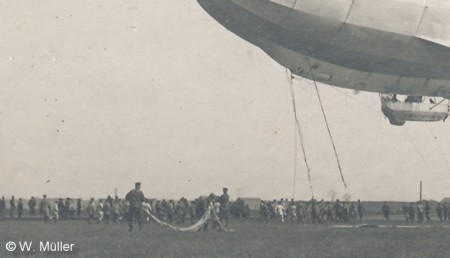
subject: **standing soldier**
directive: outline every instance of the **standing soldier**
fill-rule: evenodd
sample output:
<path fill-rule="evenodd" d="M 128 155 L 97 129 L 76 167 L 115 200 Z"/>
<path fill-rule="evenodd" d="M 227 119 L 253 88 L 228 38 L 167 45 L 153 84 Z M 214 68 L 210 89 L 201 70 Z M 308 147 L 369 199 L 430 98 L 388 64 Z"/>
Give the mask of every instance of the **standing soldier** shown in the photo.
<path fill-rule="evenodd" d="M 280 219 L 281 223 L 284 223 L 285 219 L 285 208 L 282 204 L 280 200 L 275 208 L 275 211 L 278 216 Z"/>
<path fill-rule="evenodd" d="M 64 219 L 68 219 L 70 218 L 71 202 L 72 201 L 71 198 L 66 198 L 66 200 L 64 204 L 64 211 L 63 213 Z"/>
<path fill-rule="evenodd" d="M 335 204 L 333 208 L 336 220 L 336 222 L 338 222 L 342 220 L 343 216 L 342 216 L 343 214 L 342 213 L 343 209 L 342 204 L 341 204 L 339 199 L 337 199 Z"/>
<path fill-rule="evenodd" d="M 286 197 L 283 202 L 283 198 L 281 198 L 281 203 L 284 207 L 285 220 L 287 220 L 288 219 L 290 214 L 289 213 L 289 205 L 288 200 Z"/>
<path fill-rule="evenodd" d="M 423 206 L 421 202 L 417 202 L 416 204 L 417 218 L 418 223 L 422 223 L 424 220 Z"/>
<path fill-rule="evenodd" d="M 428 222 L 430 222 L 431 218 L 430 219 L 430 214 L 431 208 L 428 201 L 426 201 L 424 210 L 425 212 L 425 216 Z"/>
<path fill-rule="evenodd" d="M 320 225 L 322 222 L 319 216 L 319 210 L 317 206 L 319 205 L 319 203 L 323 202 L 323 200 L 318 203 L 317 203 L 316 199 L 313 198 L 311 201 L 311 215 L 312 223 L 315 224 L 316 222 L 317 221 Z"/>
<path fill-rule="evenodd" d="M 262 201 L 260 202 L 259 211 L 260 219 L 261 219 L 267 222 L 268 224 L 269 220 L 269 215 L 268 208 L 264 201 Z"/>
<path fill-rule="evenodd" d="M 444 203 L 442 210 L 443 208 L 443 220 L 446 221 L 448 220 L 448 208 L 447 203 Z"/>
<path fill-rule="evenodd" d="M 104 216 L 103 205 L 103 200 L 101 199 L 100 198 L 99 203 L 96 208 L 97 208 L 97 211 L 98 219 L 97 223 L 99 223 L 103 220 Z"/>
<path fill-rule="evenodd" d="M 16 208 L 14 196 L 13 195 L 10 201 L 10 218 L 12 219 L 14 217 L 14 213 Z"/>
<path fill-rule="evenodd" d="M 59 201 L 55 200 L 55 202 L 52 209 L 53 216 L 52 216 L 54 220 L 55 224 L 58 221 L 60 216 L 59 216 L 61 211 L 60 210 L 61 205 L 59 205 Z"/>
<path fill-rule="evenodd" d="M 110 208 L 111 206 L 112 208 L 113 200 L 112 198 L 109 194 L 106 199 L 106 200 L 109 204 Z"/>
<path fill-rule="evenodd" d="M 23 206 L 22 198 L 19 198 L 18 205 L 18 218 L 21 219 L 22 217 L 24 207 Z"/>
<path fill-rule="evenodd" d="M 49 204 L 47 200 L 46 196 L 44 193 L 43 198 L 40 202 L 39 206 L 40 214 L 43 216 L 44 222 L 47 222 L 50 216 L 49 208 Z"/>
<path fill-rule="evenodd" d="M 90 225 L 92 219 L 93 221 L 95 218 L 95 207 L 94 198 L 91 198 L 88 204 L 86 209 L 88 216 L 88 222 Z"/>
<path fill-rule="evenodd" d="M 191 204 L 189 205 L 189 209 L 188 209 L 191 222 L 191 224 L 194 224 L 197 216 L 196 217 L 196 212 L 197 208 L 196 207 L 196 203 L 195 201 L 191 201 Z"/>
<path fill-rule="evenodd" d="M 170 200 L 166 203 L 165 208 L 168 219 L 168 222 L 171 223 L 173 223 L 174 219 L 174 201 L 172 200 Z"/>
<path fill-rule="evenodd" d="M 355 202 L 351 202 L 349 209 L 350 217 L 351 221 L 352 219 L 354 223 L 356 220 L 356 207 L 354 203 Z"/>
<path fill-rule="evenodd" d="M 321 220 L 325 223 L 333 221 L 333 214 L 332 209 L 329 202 L 326 202 L 325 207 L 322 211 L 321 214 Z"/>
<path fill-rule="evenodd" d="M 177 216 L 178 220 L 178 223 L 184 224 L 185 223 L 186 213 L 186 206 L 185 199 L 181 198 L 178 202 L 177 204 L 176 211 Z"/>
<path fill-rule="evenodd" d="M 161 201 L 157 200 L 155 204 L 155 211 L 156 215 L 158 218 L 159 219 L 163 221 L 167 221 L 167 217 L 165 211 L 165 210 L 162 205 Z"/>
<path fill-rule="evenodd" d="M 108 201 L 108 198 L 104 203 L 103 209 L 105 222 L 106 222 L 108 225 L 111 217 L 111 208 L 110 201 Z M 109 195 L 108 197 L 110 197 Z"/>
<path fill-rule="evenodd" d="M 220 198 L 220 211 L 219 213 L 220 217 L 220 221 L 225 220 L 225 226 L 228 227 L 229 206 L 229 201 L 228 188 L 224 187 L 223 189 L 223 193 Z"/>
<path fill-rule="evenodd" d="M 111 210 L 111 214 L 113 222 L 113 223 L 117 223 L 118 220 L 120 215 L 120 201 L 116 195 L 115 201 L 114 199 L 113 204 Z"/>
<path fill-rule="evenodd" d="M 0 218 L 3 219 L 4 217 L 4 213 L 6 205 L 5 197 L 3 196 L 1 200 L 0 201 Z"/>
<path fill-rule="evenodd" d="M 37 215 L 35 213 L 35 211 L 36 201 L 33 195 L 29 201 L 28 200 L 29 213 L 30 217 L 33 216 Z"/>
<path fill-rule="evenodd" d="M 196 211 L 195 213 L 197 217 L 197 221 L 198 220 L 203 216 L 206 211 L 206 204 L 205 200 L 201 197 L 200 196 L 197 200 L 196 205 Z"/>
<path fill-rule="evenodd" d="M 289 209 L 290 216 L 289 217 L 291 221 L 292 224 L 296 223 L 297 221 L 298 223 L 297 208 L 297 207 L 294 201 L 292 199 Z"/>
<path fill-rule="evenodd" d="M 443 210 L 440 203 L 437 204 L 436 212 L 441 223 L 442 221 L 443 223 Z"/>
<path fill-rule="evenodd" d="M 387 201 L 385 201 L 382 207 L 382 212 L 384 217 L 388 222 L 389 220 L 390 207 L 387 203 Z"/>
<path fill-rule="evenodd" d="M 343 202 L 343 208 L 342 206 L 343 214 L 343 218 L 345 222 L 349 222 L 350 217 L 349 206 L 348 202 Z"/>
<path fill-rule="evenodd" d="M 81 203 L 81 199 L 78 199 L 77 202 L 77 217 L 80 217 L 81 215 L 81 207 L 82 207 Z"/>
<path fill-rule="evenodd" d="M 133 222 L 134 218 L 136 218 L 139 226 L 139 231 L 141 231 L 143 226 L 142 221 L 141 207 L 143 201 L 144 203 L 145 199 L 143 192 L 140 190 L 141 184 L 142 183 L 138 182 L 136 183 L 135 184 L 135 189 L 132 190 L 127 194 L 125 198 L 129 203 L 128 224 L 128 231 L 132 231 L 133 227 Z"/>
<path fill-rule="evenodd" d="M 61 219 L 64 215 L 65 210 L 65 206 L 62 198 L 59 198 L 58 201 L 55 202 L 57 206 L 57 208 L 56 208 L 58 212 L 58 218 L 61 217 Z"/>
<path fill-rule="evenodd" d="M 357 205 L 357 209 L 359 217 L 360 222 L 361 221 L 363 216 L 364 210 L 364 208 L 361 203 L 360 200 L 358 200 Z"/>
<path fill-rule="evenodd" d="M 402 203 L 402 211 L 404 215 L 406 223 L 407 222 L 409 222 L 409 219 L 410 217 L 408 212 L 409 210 L 406 204 L 404 203 Z"/>
<path fill-rule="evenodd" d="M 298 218 L 297 223 L 298 224 L 301 222 L 304 227 L 305 223 L 305 214 L 306 208 L 303 204 L 302 201 L 299 201 L 297 205 L 297 214 Z M 269 217 L 270 215 L 270 210 L 269 212 Z"/>
<path fill-rule="evenodd" d="M 410 222 L 412 223 L 414 222 L 415 214 L 415 210 L 413 206 L 413 203 L 411 202 L 408 209 L 409 217 Z"/>

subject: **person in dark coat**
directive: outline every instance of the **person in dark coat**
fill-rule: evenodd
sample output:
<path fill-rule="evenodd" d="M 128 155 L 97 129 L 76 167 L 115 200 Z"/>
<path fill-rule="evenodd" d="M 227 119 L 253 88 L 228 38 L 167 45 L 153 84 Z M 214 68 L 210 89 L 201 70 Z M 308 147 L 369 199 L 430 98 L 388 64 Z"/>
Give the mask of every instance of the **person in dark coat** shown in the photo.
<path fill-rule="evenodd" d="M 225 226 L 228 227 L 229 211 L 229 201 L 228 188 L 223 188 L 223 193 L 220 197 L 220 208 L 219 213 L 220 221 L 225 220 Z"/>
<path fill-rule="evenodd" d="M 137 182 L 136 184 L 135 182 L 135 189 L 132 190 L 126 195 L 125 200 L 129 202 L 128 221 L 128 231 L 132 231 L 133 229 L 133 220 L 136 219 L 138 223 L 139 227 L 139 231 L 141 231 L 143 227 L 143 222 L 141 210 L 142 206 L 142 204 L 145 200 L 144 193 L 140 190 L 141 186 L 141 182 Z"/>
<path fill-rule="evenodd" d="M 34 216 L 36 215 L 35 213 L 36 201 L 33 195 L 29 201 L 28 200 L 29 214 L 30 216 Z"/>
<path fill-rule="evenodd" d="M 10 201 L 10 218 L 13 218 L 14 216 L 14 214 L 16 207 L 14 196 L 13 195 Z"/>
<path fill-rule="evenodd" d="M 388 221 L 389 221 L 390 207 L 387 203 L 387 201 L 385 201 L 382 207 L 382 211 L 384 218 Z"/>
<path fill-rule="evenodd" d="M 21 219 L 23 214 L 24 206 L 23 207 L 22 197 L 21 199 L 20 197 L 17 205 L 18 211 L 18 218 Z"/>

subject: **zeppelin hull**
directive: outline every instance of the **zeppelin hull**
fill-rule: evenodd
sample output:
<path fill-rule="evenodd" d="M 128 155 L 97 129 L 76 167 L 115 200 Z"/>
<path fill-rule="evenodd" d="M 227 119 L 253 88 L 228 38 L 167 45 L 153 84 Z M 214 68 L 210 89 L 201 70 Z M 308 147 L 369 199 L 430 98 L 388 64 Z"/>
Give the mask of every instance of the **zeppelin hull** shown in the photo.
<path fill-rule="evenodd" d="M 437 1 L 385 0 L 375 2 L 367 0 L 297 0 L 198 0 L 204 9 L 221 24 L 240 37 L 259 47 L 280 64 L 290 69 L 294 74 L 331 85 L 352 89 L 376 92 L 450 97 L 450 48 L 441 43 L 450 40 L 441 35 L 450 35 L 450 19 L 444 14 L 450 12 L 449 4 Z"/>

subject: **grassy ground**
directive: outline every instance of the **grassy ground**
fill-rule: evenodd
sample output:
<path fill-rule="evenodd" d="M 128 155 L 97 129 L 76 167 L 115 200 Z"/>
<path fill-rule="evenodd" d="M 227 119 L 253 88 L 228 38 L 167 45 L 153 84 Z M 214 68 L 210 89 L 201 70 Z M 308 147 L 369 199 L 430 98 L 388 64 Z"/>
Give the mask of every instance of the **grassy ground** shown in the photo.
<path fill-rule="evenodd" d="M 45 224 L 40 221 L 30 221 L 5 220 L 0 222 L 0 257 L 154 257 L 409 257 L 450 257 L 450 229 L 438 223 L 427 224 L 419 228 L 334 228 L 329 225 L 312 225 L 300 226 L 288 224 L 271 223 L 267 224 L 256 221 L 232 221 L 229 226 L 236 231 L 231 233 L 213 231 L 190 233 L 184 233 L 174 232 L 153 223 L 147 224 L 142 232 L 126 232 L 126 225 L 115 225 L 89 224 L 85 221 L 62 221 Z M 39 252 L 39 241 L 61 241 L 75 244 L 74 252 L 66 253 L 51 253 Z M 33 241 L 33 248 L 37 252 L 7 252 L 4 245 L 9 241 Z M 387 224 L 379 220 L 364 223 L 377 224 Z M 404 224 L 400 220 L 397 224 Z"/>

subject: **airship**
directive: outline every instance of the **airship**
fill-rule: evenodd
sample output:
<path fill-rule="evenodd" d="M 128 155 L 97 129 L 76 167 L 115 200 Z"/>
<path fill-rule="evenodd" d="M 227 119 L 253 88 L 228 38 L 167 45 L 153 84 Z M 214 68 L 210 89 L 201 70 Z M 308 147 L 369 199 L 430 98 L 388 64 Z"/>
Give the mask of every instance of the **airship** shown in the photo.
<path fill-rule="evenodd" d="M 450 82 L 450 1 L 445 0 L 263 0 L 196 0 L 206 12 L 227 29 L 248 42 L 260 48 L 279 64 L 290 70 L 293 75 L 298 76 L 333 86 L 362 91 L 379 93 L 381 102 L 381 109 L 392 125 L 402 125 L 407 121 L 445 121 L 449 114 Z"/>

